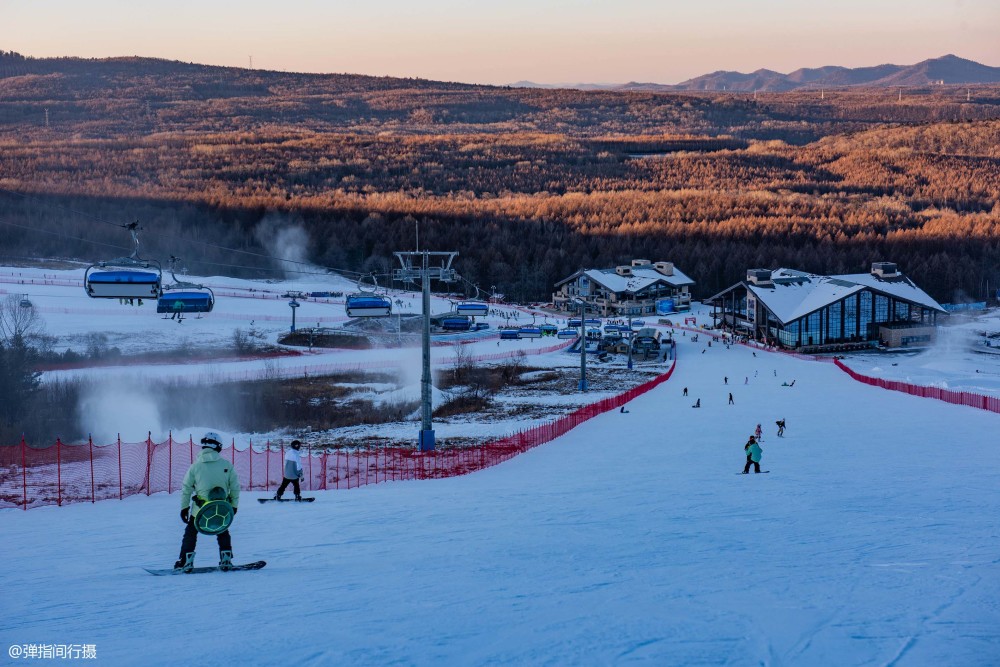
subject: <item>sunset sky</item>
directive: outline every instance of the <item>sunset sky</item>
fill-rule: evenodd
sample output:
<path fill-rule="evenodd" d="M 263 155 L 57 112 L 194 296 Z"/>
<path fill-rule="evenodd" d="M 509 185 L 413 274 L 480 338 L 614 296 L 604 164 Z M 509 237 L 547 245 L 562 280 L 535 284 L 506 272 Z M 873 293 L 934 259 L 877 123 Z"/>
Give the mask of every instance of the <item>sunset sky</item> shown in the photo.
<path fill-rule="evenodd" d="M 288 0 L 281 2 L 215 0 L 158 2 L 105 0 L 0 0 L 0 48 L 38 57 L 59 56 L 101 57 L 139 55 L 211 64 L 247 67 L 252 54 L 254 68 L 310 72 L 345 72 L 498 84 L 524 80 L 553 83 L 642 81 L 672 83 L 719 69 L 746 71 L 765 68 L 782 71 L 826 65 L 862 66 L 884 63 L 909 64 L 950 53 L 995 66 L 1000 65 L 1000 2 L 993 0 L 703 0 L 699 2 L 660 0 L 363 0 Z"/>

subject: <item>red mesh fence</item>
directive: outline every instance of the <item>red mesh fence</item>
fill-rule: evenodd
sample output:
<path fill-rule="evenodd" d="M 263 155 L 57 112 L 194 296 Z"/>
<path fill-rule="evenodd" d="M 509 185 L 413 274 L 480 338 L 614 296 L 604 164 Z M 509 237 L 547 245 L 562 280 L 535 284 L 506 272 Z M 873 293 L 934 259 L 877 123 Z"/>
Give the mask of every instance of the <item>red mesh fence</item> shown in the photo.
<path fill-rule="evenodd" d="M 996 413 L 1000 413 L 1000 398 L 973 393 L 955 391 L 928 386 L 914 385 L 903 382 L 870 377 L 859 374 L 845 365 L 839 360 L 834 360 L 835 364 L 855 380 L 869 385 L 922 397 L 931 398 L 958 405 L 963 405 Z"/>
<path fill-rule="evenodd" d="M 24 441 L 14 446 L 0 446 L 0 507 L 33 507 L 119 498 L 131 495 L 178 491 L 189 466 L 201 449 L 190 439 L 180 441 L 169 437 L 164 441 L 121 442 L 98 446 L 91 442 L 66 446 L 60 441 L 44 448 L 29 447 Z M 551 422 L 547 422 L 482 445 L 425 452 L 401 448 L 372 448 L 338 451 L 311 452 L 303 458 L 305 490 L 349 489 L 382 482 L 452 477 L 491 467 L 562 435 L 591 418 L 617 408 L 670 379 L 675 361 L 665 373 L 632 389 L 578 409 Z M 236 449 L 235 442 L 223 449 L 222 456 L 235 464 L 243 490 L 268 491 L 275 489 L 282 481 L 284 446 L 269 443 L 260 448 L 251 442 L 244 449 Z"/>

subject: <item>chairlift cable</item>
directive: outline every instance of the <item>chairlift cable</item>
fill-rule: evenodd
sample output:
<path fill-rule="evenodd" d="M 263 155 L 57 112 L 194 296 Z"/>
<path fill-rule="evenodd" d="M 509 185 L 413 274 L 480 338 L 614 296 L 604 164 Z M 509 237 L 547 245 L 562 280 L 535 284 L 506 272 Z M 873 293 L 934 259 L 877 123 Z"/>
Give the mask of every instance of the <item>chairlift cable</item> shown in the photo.
<path fill-rule="evenodd" d="M 358 277 L 369 275 L 369 273 L 324 266 L 230 247 L 205 241 L 185 239 L 185 243 L 256 257 L 268 260 L 308 266 L 319 266 L 329 272 L 350 279 L 352 275 Z M 101 223 L 127 229 L 136 222 L 124 223 L 113 222 L 98 216 L 60 204 L 46 201 L 37 196 L 0 188 L 0 193 L 5 193 L 37 201 L 45 205 L 65 210 Z M 0 223 L 64 237 L 70 239 L 121 249 L 128 249 L 121 246 L 82 239 L 68 235 L 2 221 Z M 145 235 L 163 239 L 176 240 L 177 236 L 159 233 L 152 231 L 145 231 Z M 291 272 L 294 270 L 276 269 L 262 269 L 254 267 L 238 267 L 243 268 L 274 272 L 280 271 Z M 303 275 L 327 275 L 327 273 L 296 271 Z M 208 262 L 200 262 L 209 265 L 236 267 L 238 265 L 230 265 Z M 390 277 L 390 273 L 376 274 L 380 277 Z M 192 260 L 193 263 L 201 260 Z"/>

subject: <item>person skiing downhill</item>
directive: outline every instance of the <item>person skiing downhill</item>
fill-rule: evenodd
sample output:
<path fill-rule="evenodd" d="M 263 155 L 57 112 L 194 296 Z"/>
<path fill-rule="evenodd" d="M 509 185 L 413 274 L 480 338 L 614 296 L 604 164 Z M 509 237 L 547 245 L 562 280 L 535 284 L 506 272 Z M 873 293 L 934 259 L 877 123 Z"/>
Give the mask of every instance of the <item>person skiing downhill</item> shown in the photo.
<path fill-rule="evenodd" d="M 758 423 L 756 427 L 755 432 L 754 434 L 757 441 L 760 442 L 762 437 L 762 427 L 760 423 Z"/>
<path fill-rule="evenodd" d="M 193 569 L 198 532 L 195 521 L 203 505 L 221 495 L 232 507 L 233 515 L 236 514 L 240 495 L 239 480 L 233 464 L 220 456 L 222 445 L 220 434 L 210 431 L 205 433 L 201 440 L 202 449 L 195 462 L 191 464 L 183 480 L 182 487 L 180 516 L 185 526 L 179 558 L 173 567 L 188 572 Z M 217 535 L 220 554 L 219 569 L 226 570 L 231 569 L 233 556 L 231 538 L 228 528 Z M 190 508 L 193 502 L 194 508 L 193 515 Z"/>
<path fill-rule="evenodd" d="M 762 451 L 754 436 L 750 436 L 750 437 L 744 448 L 747 455 L 746 463 L 743 474 L 748 474 L 751 464 L 755 467 L 755 474 L 761 472 L 759 463 L 761 458 Z"/>
<path fill-rule="evenodd" d="M 785 429 L 785 419 L 783 418 L 775 422 L 778 427 L 777 434 L 778 437 L 782 437 Z"/>
<path fill-rule="evenodd" d="M 280 500 L 282 495 L 285 491 L 290 483 L 293 485 L 294 496 L 296 500 L 301 500 L 300 480 L 304 477 L 300 454 L 301 442 L 298 440 L 293 440 L 290 445 L 284 456 L 284 465 L 283 480 L 274 497 L 276 500 Z"/>

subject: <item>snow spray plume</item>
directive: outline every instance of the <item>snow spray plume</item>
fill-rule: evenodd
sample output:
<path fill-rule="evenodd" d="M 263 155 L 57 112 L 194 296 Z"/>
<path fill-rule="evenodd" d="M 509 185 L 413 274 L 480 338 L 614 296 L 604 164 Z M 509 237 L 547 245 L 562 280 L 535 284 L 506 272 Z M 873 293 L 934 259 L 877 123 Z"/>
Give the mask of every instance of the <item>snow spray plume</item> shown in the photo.
<path fill-rule="evenodd" d="M 290 220 L 285 216 L 274 214 L 268 214 L 257 226 L 254 233 L 257 239 L 275 258 L 289 260 L 293 262 L 307 262 L 308 235 L 300 220 Z M 285 272 L 285 278 L 297 275 L 294 265 L 287 262 L 277 262 L 279 269 Z"/>
<path fill-rule="evenodd" d="M 78 408 L 81 429 L 85 433 L 91 433 L 95 443 L 106 444 L 115 441 L 120 434 L 123 441 L 133 442 L 146 440 L 150 431 L 156 439 L 162 433 L 159 407 L 154 394 L 145 386 L 131 382 L 118 380 L 110 384 L 95 384 L 87 391 L 82 392 Z"/>

